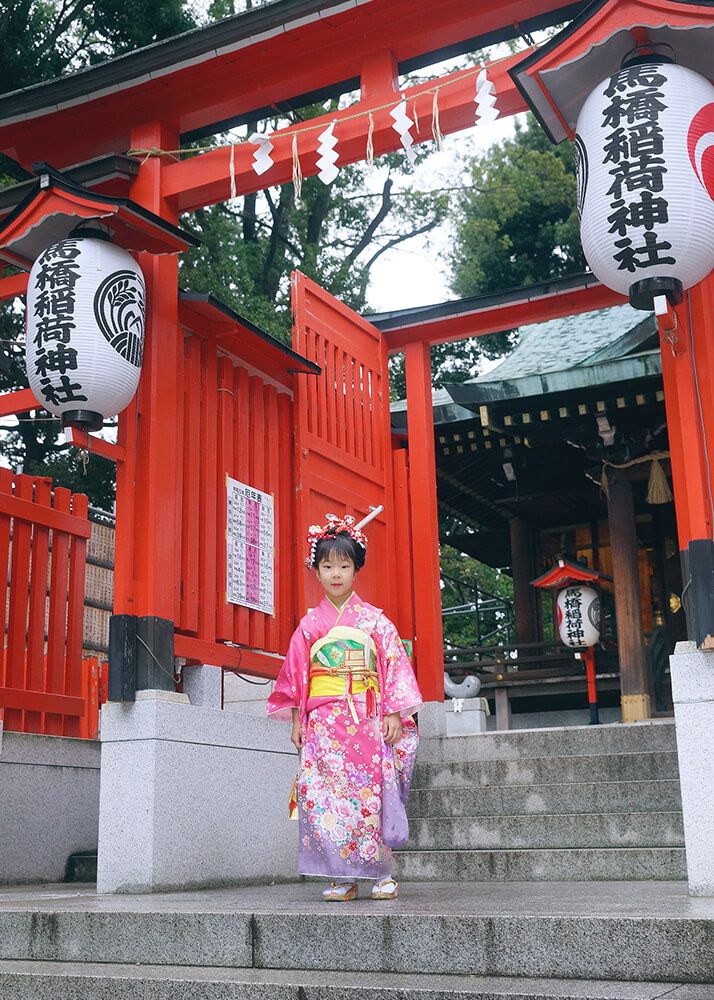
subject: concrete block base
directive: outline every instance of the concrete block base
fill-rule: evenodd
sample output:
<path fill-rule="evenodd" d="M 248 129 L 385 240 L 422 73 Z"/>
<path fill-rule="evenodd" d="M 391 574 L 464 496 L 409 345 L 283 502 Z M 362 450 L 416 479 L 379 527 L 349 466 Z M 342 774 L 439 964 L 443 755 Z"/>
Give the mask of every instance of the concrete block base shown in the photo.
<path fill-rule="evenodd" d="M 205 887 L 296 878 L 297 825 L 288 821 L 288 797 L 298 761 L 289 741 L 287 728 L 265 719 L 218 711 L 156 696 L 132 703 L 107 703 L 102 712 L 102 755 L 99 830 L 98 891 L 102 893 L 136 892 Z"/>
<path fill-rule="evenodd" d="M 475 735 L 487 732 L 487 718 L 489 714 L 488 701 L 484 698 L 477 697 L 472 699 L 456 700 L 451 699 L 445 702 L 446 722 L 446 736 L 464 736 Z"/>
<path fill-rule="evenodd" d="M 714 896 L 714 652 L 698 650 L 694 642 L 679 642 L 670 660 L 673 699 L 674 705 L 689 887 L 690 894 L 696 896 Z"/>
<path fill-rule="evenodd" d="M 446 715 L 446 707 L 444 702 L 426 702 L 419 711 L 417 717 L 420 739 L 447 736 Z"/>
<path fill-rule="evenodd" d="M 186 665 L 183 669 L 183 690 L 192 705 L 220 710 L 222 706 L 222 688 L 223 684 L 222 668 L 211 665 Z"/>
<path fill-rule="evenodd" d="M 0 884 L 20 884 L 63 881 L 68 858 L 72 853 L 96 851 L 99 799 L 100 747 L 97 741 L 9 732 L 0 729 Z"/>

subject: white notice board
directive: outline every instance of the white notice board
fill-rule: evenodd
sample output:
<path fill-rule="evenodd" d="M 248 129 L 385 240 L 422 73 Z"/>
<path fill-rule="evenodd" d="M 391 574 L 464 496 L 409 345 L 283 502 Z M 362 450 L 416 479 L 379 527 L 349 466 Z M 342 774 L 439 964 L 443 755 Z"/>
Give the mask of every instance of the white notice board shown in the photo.
<path fill-rule="evenodd" d="M 227 524 L 226 529 L 227 551 L 226 600 L 230 603 L 244 606 L 272 615 L 274 611 L 274 501 L 273 496 L 251 487 L 227 476 Z"/>

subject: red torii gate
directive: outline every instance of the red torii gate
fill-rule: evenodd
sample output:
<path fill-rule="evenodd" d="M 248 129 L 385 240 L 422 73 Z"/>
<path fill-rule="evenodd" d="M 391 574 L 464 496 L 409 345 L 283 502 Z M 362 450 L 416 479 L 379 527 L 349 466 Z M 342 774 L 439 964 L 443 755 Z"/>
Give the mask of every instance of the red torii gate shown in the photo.
<path fill-rule="evenodd" d="M 446 134 L 474 124 L 475 71 L 466 70 L 398 92 L 398 73 L 517 33 L 572 18 L 585 4 L 562 6 L 536 0 L 506 3 L 462 0 L 436 5 L 424 0 L 285 0 L 66 78 L 5 97 L 0 122 L 0 149 L 28 169 L 35 160 L 46 159 L 62 169 L 111 151 L 145 150 L 137 178 L 126 183 L 126 195 L 174 225 L 180 212 L 291 180 L 293 137 L 297 140 L 303 174 L 315 174 L 317 129 L 336 119 L 341 164 L 364 159 L 371 112 L 375 155 L 400 148 L 388 111 L 404 97 L 418 114 L 415 142 L 430 140 L 432 103 L 438 89 L 441 131 Z M 179 368 L 178 264 L 175 258 L 151 258 L 144 268 L 150 309 L 147 319 L 145 361 L 138 397 L 120 418 L 117 478 L 117 532 L 122 541 L 117 558 L 115 611 L 173 619 L 178 581 L 174 540 L 178 529 L 172 474 L 177 447 L 178 384 L 173 375 Z M 443 668 L 429 331 L 418 328 L 385 335 L 388 350 L 405 350 L 410 441 L 419 443 L 410 454 L 411 478 L 420 484 L 411 497 L 415 626 L 420 677 L 428 700 L 443 699 Z M 348 109 L 274 135 L 274 167 L 261 180 L 250 166 L 255 147 L 245 144 L 213 150 L 176 162 L 180 141 L 256 118 L 290 101 L 292 106 L 349 89 L 359 82 L 361 99 Z M 694 405 L 690 356 L 665 364 L 681 548 L 703 528 L 709 507 L 702 502 L 706 471 L 700 442 L 684 431 L 686 408 Z M 579 294 L 533 301 L 517 311 L 518 324 L 613 304 L 623 299 L 597 285 Z M 486 66 L 501 116 L 527 110 L 507 71 L 516 57 Z M 516 318 L 507 311 L 472 317 L 472 322 L 436 332 L 432 341 L 463 338 L 510 326 Z M 697 336 L 706 339 L 714 319 L 708 307 L 711 291 L 708 281 L 693 300 L 698 319 Z M 707 417 L 714 424 L 710 367 L 700 374 Z M 22 277 L 0 278 L 0 299 L 22 293 Z M 0 404 L 6 413 L 34 405 L 25 393 Z"/>

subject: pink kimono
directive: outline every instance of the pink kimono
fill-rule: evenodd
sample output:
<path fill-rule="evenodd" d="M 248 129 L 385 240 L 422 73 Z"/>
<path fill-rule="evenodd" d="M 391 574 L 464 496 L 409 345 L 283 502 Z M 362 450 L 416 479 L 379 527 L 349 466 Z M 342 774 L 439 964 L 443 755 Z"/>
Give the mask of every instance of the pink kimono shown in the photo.
<path fill-rule="evenodd" d="M 339 611 L 327 597 L 304 617 L 291 640 L 290 647 L 267 708 L 268 715 L 290 721 L 293 707 L 299 708 L 303 741 L 297 785 L 299 832 L 299 874 L 349 879 L 380 879 L 391 873 L 391 850 L 383 841 L 400 842 L 407 833 L 403 807 L 408 793 L 418 741 L 416 727 L 411 716 L 423 704 L 414 674 L 396 629 L 380 609 L 370 606 L 354 593 Z M 310 697 L 310 666 L 315 644 L 338 628 L 359 631 L 372 639 L 379 685 L 375 713 L 368 695 L 358 693 Z M 382 716 L 398 712 L 402 715 L 404 734 L 394 748 L 386 745 L 382 736 Z"/>

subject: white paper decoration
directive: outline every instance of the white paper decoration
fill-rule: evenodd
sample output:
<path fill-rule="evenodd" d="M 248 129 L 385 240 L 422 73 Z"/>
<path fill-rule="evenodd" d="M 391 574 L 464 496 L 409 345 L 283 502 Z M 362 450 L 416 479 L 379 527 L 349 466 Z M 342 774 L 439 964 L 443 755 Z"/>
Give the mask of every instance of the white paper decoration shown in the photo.
<path fill-rule="evenodd" d="M 476 122 L 483 121 L 493 121 L 498 118 L 499 112 L 496 106 L 496 101 L 495 86 L 488 78 L 486 69 L 484 68 L 479 72 L 476 82 L 476 93 L 475 97 L 476 111 Z"/>
<path fill-rule="evenodd" d="M 269 136 L 253 132 L 248 141 L 258 147 L 254 152 L 253 157 L 252 167 L 255 173 L 260 176 L 266 172 L 273 166 L 272 153 L 274 146 L 271 142 Z"/>
<path fill-rule="evenodd" d="M 96 430 L 102 420 L 120 413 L 131 402 L 138 386 L 143 355 L 145 316 L 145 284 L 141 269 L 129 253 L 99 238 L 79 236 L 54 243 L 40 254 L 30 272 L 27 295 L 27 338 L 26 361 L 29 384 L 35 396 L 49 412 L 58 416 L 69 414 L 65 422 Z M 85 417 L 76 417 L 81 410 Z"/>
<path fill-rule="evenodd" d="M 339 172 L 336 163 L 339 157 L 335 150 L 338 141 L 334 134 L 335 122 L 333 122 L 318 136 L 318 144 L 317 151 L 319 155 L 317 160 L 318 172 L 318 176 L 323 183 L 328 184 L 335 180 Z"/>
<path fill-rule="evenodd" d="M 390 110 L 390 115 L 393 119 L 393 129 L 399 134 L 402 145 L 405 151 L 408 162 L 413 165 L 416 159 L 416 153 L 413 147 L 413 138 L 410 131 L 414 124 L 407 111 L 407 105 L 406 100 L 402 100 L 400 104 Z"/>
<path fill-rule="evenodd" d="M 678 278 L 685 290 L 704 278 L 714 266 L 714 86 L 702 76 L 684 67 L 662 61 L 629 66 L 597 86 L 583 105 L 577 124 L 578 195 L 583 251 L 593 272 L 606 286 L 627 295 L 631 285 L 646 278 Z"/>
<path fill-rule="evenodd" d="M 596 591 L 590 587 L 578 585 L 565 588 L 558 593 L 557 604 L 558 623 L 561 640 L 565 645 L 573 648 L 594 646 L 600 639 L 600 599 Z"/>

